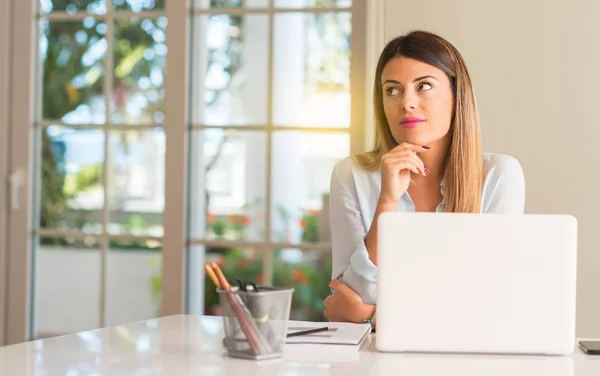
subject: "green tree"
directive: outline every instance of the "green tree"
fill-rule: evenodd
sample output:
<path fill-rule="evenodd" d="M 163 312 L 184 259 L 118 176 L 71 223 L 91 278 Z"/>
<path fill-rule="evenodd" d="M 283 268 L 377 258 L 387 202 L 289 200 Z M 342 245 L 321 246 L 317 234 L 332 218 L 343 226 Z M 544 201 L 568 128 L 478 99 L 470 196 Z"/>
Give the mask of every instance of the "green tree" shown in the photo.
<path fill-rule="evenodd" d="M 88 18 L 83 21 L 56 21 L 40 20 L 42 39 L 40 46 L 43 67 L 41 112 L 44 119 L 61 119 L 66 115 L 88 102 L 90 98 L 107 95 L 103 87 L 104 65 L 104 55 L 96 52 L 106 44 L 107 28 L 104 20 Z M 40 226 L 45 227 L 56 227 L 63 221 L 68 222 L 69 227 L 80 229 L 85 224 L 86 213 L 73 213 L 68 210 L 67 203 L 74 196 L 65 190 L 66 174 L 63 161 L 64 145 L 57 144 L 45 129 L 41 134 L 41 177 Z M 113 87 L 120 87 L 125 84 L 135 88 L 136 83 L 127 81 L 136 78 L 150 76 L 152 62 L 144 59 L 143 52 L 154 43 L 153 35 L 140 26 L 140 21 L 118 20 L 114 22 L 113 65 L 116 69 L 121 69 L 114 76 Z M 67 10 L 74 5 L 80 10 L 86 10 L 89 5 L 98 2 L 94 0 L 53 0 L 53 10 Z M 155 8 L 164 8 L 164 0 L 155 0 Z M 86 183 L 99 183 L 96 179 Z M 126 3 L 116 0 L 115 4 Z M 81 190 L 86 185 L 77 187 Z"/>

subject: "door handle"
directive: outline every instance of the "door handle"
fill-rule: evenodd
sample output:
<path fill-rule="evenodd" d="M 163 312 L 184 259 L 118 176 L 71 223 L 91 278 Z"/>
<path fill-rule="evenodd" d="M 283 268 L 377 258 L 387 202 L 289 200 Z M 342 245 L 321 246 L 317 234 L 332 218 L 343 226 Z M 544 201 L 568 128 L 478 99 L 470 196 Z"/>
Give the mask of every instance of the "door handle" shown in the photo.
<path fill-rule="evenodd" d="M 18 168 L 10 174 L 9 179 L 10 186 L 11 206 L 11 211 L 19 211 L 20 191 L 25 182 L 25 174 L 23 168 Z"/>

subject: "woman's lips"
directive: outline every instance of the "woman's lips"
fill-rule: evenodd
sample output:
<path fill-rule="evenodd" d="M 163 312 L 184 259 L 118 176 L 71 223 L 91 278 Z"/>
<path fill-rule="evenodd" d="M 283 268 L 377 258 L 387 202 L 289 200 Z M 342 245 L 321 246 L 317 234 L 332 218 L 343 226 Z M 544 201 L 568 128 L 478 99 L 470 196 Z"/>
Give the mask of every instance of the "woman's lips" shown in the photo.
<path fill-rule="evenodd" d="M 399 124 L 405 128 L 415 128 L 419 126 L 425 120 L 419 119 L 405 119 Z"/>

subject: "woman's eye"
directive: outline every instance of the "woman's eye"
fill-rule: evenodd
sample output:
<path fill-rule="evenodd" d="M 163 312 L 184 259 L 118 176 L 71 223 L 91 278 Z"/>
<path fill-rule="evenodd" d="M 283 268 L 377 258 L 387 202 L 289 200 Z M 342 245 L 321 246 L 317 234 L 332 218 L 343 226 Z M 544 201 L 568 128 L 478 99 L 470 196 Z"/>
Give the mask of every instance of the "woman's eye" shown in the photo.
<path fill-rule="evenodd" d="M 419 84 L 420 89 L 426 91 L 431 89 L 432 87 L 432 85 L 426 82 Z"/>
<path fill-rule="evenodd" d="M 386 94 L 389 96 L 394 96 L 398 94 L 399 92 L 399 90 L 395 88 L 391 87 L 386 89 Z"/>

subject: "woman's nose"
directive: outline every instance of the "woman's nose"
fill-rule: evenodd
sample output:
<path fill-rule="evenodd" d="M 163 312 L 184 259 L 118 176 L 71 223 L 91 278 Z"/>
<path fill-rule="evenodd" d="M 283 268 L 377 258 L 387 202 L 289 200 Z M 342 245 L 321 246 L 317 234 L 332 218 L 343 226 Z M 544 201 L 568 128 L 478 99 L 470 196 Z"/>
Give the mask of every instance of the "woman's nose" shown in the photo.
<path fill-rule="evenodd" d="M 404 97 L 402 103 L 403 109 L 407 112 L 409 112 L 413 110 L 417 107 L 417 100 L 418 100 L 414 94 L 407 91 L 404 95 Z"/>

